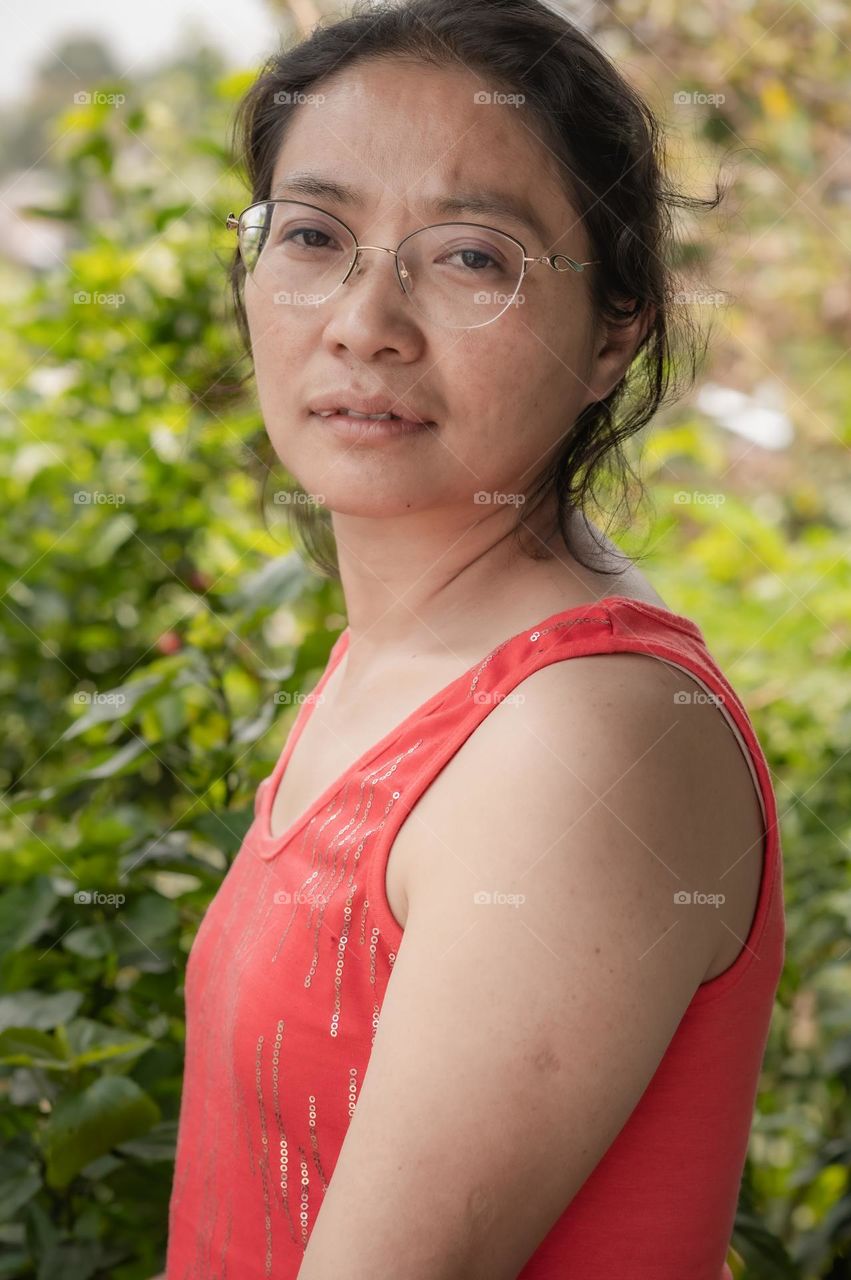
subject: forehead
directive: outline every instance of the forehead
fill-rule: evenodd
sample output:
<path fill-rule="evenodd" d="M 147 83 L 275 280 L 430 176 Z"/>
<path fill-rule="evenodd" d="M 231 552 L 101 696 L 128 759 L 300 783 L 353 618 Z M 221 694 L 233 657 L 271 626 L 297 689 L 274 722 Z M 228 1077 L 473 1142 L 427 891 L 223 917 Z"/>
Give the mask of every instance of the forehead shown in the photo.
<path fill-rule="evenodd" d="M 295 110 L 277 157 L 272 182 L 274 188 L 284 175 L 303 170 L 320 170 L 363 194 L 372 212 L 402 204 L 414 209 L 418 202 L 459 191 L 499 191 L 533 207 L 540 230 L 557 239 L 578 221 L 558 177 L 560 163 L 539 137 L 539 127 L 524 107 L 494 100 L 495 90 L 474 73 L 459 67 L 440 68 L 403 58 L 364 60 L 312 85 L 309 97 Z"/>

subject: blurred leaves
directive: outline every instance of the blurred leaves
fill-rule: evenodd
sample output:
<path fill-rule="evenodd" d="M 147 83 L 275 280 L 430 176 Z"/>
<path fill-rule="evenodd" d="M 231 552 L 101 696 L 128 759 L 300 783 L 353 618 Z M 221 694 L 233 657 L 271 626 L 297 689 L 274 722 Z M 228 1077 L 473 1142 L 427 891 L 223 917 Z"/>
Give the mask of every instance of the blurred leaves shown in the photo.
<path fill-rule="evenodd" d="M 271 771 L 291 721 L 274 695 L 305 691 L 321 671 L 343 618 L 339 589 L 307 573 L 282 526 L 263 523 L 258 498 L 270 455 L 228 305 L 226 273 L 234 243 L 222 220 L 245 196 L 226 146 L 232 109 L 254 72 L 231 73 L 204 47 L 145 78 L 122 77 L 98 44 L 81 39 L 66 60 L 85 69 L 86 102 L 59 72 L 45 76 L 33 105 L 0 122 L 6 153 L 24 168 L 38 160 L 55 181 L 27 216 L 62 239 L 32 272 L 0 262 L 7 336 L 0 349 L 0 493 L 3 499 L 0 776 L 4 809 L 0 921 L 0 1276 L 149 1280 L 162 1266 L 183 1061 L 183 970 L 195 929 L 250 825 L 257 783 Z M 629 0 L 588 10 L 595 34 L 667 118 L 682 186 L 700 190 L 720 162 L 733 162 L 736 180 L 718 232 L 687 224 L 681 263 L 733 298 L 714 312 L 713 379 L 748 391 L 767 378 L 795 427 L 793 444 L 773 452 L 737 436 L 686 404 L 652 424 L 641 444 L 650 505 L 621 538 L 674 608 L 695 618 L 753 717 L 778 791 L 786 872 L 788 957 L 768 1044 L 730 1260 L 736 1279 L 839 1277 L 851 1238 L 851 949 L 848 944 L 851 868 L 849 475 L 851 295 L 847 252 L 849 12 L 774 3 L 673 10 L 666 0 Z M 313 14 L 335 6 L 278 5 L 282 26 L 307 30 Z"/>

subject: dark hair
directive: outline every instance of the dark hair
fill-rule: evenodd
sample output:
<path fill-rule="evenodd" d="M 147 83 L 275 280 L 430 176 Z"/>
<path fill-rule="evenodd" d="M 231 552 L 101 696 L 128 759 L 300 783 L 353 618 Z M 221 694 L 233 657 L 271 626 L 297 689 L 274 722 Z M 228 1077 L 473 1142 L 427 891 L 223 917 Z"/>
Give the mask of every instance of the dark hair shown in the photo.
<path fill-rule="evenodd" d="M 539 0 L 357 0 L 344 17 L 322 20 L 305 39 L 271 57 L 238 106 L 234 124 L 234 150 L 245 168 L 253 202 L 270 198 L 271 178 L 285 133 L 299 108 L 300 97 L 323 78 L 364 60 L 404 57 L 439 66 L 461 66 L 480 77 L 483 87 L 521 94 L 544 143 L 560 161 L 565 191 L 581 217 L 592 247 L 588 256 L 601 262 L 590 274 L 591 302 L 595 315 L 613 325 L 629 323 L 640 312 L 650 321 L 628 370 L 609 395 L 583 409 L 527 498 L 526 512 L 553 493 L 557 496 L 557 526 L 568 550 L 584 563 L 573 545 L 567 522 L 573 509 L 586 517 L 589 498 L 597 502 L 597 485 L 619 479 L 622 505 L 628 498 L 630 478 L 637 480 L 621 445 L 644 427 L 660 407 L 682 394 L 693 382 L 707 345 L 694 321 L 673 297 L 679 248 L 672 214 L 676 207 L 714 209 L 724 196 L 717 183 L 712 200 L 689 196 L 671 188 L 666 180 L 661 128 L 648 105 L 589 36 Z M 329 512 L 298 502 L 286 506 L 308 558 L 321 573 L 339 577 Z M 236 253 L 231 269 L 231 285 L 240 333 L 250 354 L 250 342 L 243 300 L 244 269 Z"/>

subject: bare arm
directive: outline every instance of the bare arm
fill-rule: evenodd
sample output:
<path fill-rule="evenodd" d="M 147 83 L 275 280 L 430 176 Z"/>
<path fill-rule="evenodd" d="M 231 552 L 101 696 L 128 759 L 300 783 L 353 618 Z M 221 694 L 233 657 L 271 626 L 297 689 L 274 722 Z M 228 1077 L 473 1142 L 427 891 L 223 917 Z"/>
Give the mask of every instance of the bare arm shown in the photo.
<path fill-rule="evenodd" d="M 609 655 L 550 665 L 517 686 L 525 700 L 496 707 L 451 763 L 455 781 L 411 814 L 422 855 L 409 887 L 410 908 L 361 1095 L 299 1272 L 299 1280 L 323 1280 L 342 1273 L 350 1280 L 513 1280 L 611 1145 L 643 1094 L 718 946 L 720 928 L 712 912 L 697 912 L 683 928 L 672 905 L 675 891 L 715 879 L 720 827 L 714 737 L 704 732 L 714 707 L 683 711 L 672 699 L 684 678 L 650 657 Z M 521 903 L 476 901 L 478 892 L 525 895 Z"/>

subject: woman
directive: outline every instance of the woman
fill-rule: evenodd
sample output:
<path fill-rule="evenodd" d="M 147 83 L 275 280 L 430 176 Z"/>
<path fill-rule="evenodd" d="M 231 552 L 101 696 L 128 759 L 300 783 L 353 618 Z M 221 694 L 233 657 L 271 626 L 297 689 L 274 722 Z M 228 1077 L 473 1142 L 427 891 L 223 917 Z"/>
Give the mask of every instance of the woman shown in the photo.
<path fill-rule="evenodd" d="M 671 611 L 644 576 L 582 514 L 593 484 L 671 391 L 670 206 L 688 201 L 665 188 L 653 116 L 590 39 L 536 0 L 414 0 L 365 6 L 270 60 L 238 116 L 252 199 L 238 219 L 234 283 L 267 431 L 278 458 L 330 520 L 349 621 L 255 804 L 255 820 L 200 928 L 187 966 L 187 1065 L 170 1218 L 167 1277 L 431 1280 L 722 1280 L 784 940 L 780 850 L 769 771 L 744 710 L 693 621 Z M 322 515 L 304 533 L 319 546 Z"/>

